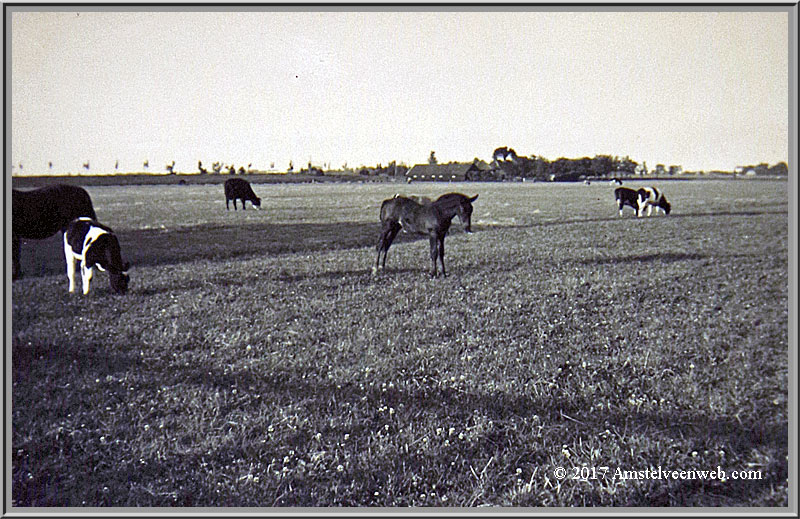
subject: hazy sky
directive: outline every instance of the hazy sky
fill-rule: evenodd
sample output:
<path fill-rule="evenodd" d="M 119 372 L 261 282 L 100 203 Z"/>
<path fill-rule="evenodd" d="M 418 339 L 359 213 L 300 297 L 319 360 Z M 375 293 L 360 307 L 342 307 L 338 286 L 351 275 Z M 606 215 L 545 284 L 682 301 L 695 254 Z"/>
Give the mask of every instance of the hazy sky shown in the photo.
<path fill-rule="evenodd" d="M 425 162 L 433 149 L 440 162 L 489 159 L 496 146 L 511 146 L 521 155 L 574 158 L 604 154 L 627 156 L 652 168 L 658 163 L 682 165 L 687 170 L 733 169 L 737 165 L 788 161 L 788 12 L 754 12 L 467 12 L 342 12 L 263 12 L 27 12 L 11 9 L 11 125 L 13 173 L 31 173 L 85 172 L 81 164 L 89 160 L 92 172 L 113 172 L 117 159 L 120 171 L 141 171 L 144 158 L 156 172 L 175 159 L 177 171 L 196 171 L 198 159 L 208 166 L 213 162 L 285 170 L 292 159 L 296 168 L 312 163 L 331 167 Z"/>

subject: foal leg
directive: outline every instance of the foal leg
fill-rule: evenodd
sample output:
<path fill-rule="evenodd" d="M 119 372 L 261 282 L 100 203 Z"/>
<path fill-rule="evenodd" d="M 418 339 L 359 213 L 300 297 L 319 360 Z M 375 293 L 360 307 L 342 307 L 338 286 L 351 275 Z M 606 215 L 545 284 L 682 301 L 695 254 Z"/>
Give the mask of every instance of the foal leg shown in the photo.
<path fill-rule="evenodd" d="M 433 268 L 431 273 L 431 277 L 437 277 L 437 259 L 439 255 L 438 250 L 438 238 L 434 236 L 430 238 L 430 252 L 432 263 Z"/>
<path fill-rule="evenodd" d="M 376 262 L 372 270 L 373 275 L 377 273 L 380 266 L 381 253 L 384 251 L 386 239 L 386 231 L 382 230 L 380 238 L 376 248 L 377 252 Z M 385 253 L 384 256 L 385 259 Z"/>
<path fill-rule="evenodd" d="M 444 240 L 445 236 L 443 234 L 438 240 L 438 256 L 441 263 L 442 275 L 446 278 L 446 274 L 444 260 Z"/>
<path fill-rule="evenodd" d="M 401 228 L 400 223 L 393 223 L 389 230 L 385 247 L 384 255 L 382 264 L 381 268 L 385 270 L 386 255 L 389 249 Z"/>
<path fill-rule="evenodd" d="M 380 238 L 377 247 L 377 256 L 375 265 L 372 270 L 373 274 L 377 274 L 378 270 L 385 267 L 386 254 L 391 243 L 392 235 L 391 237 L 392 231 L 391 222 L 384 222 L 382 229 Z M 383 253 L 383 263 L 381 263 L 381 253 Z"/>

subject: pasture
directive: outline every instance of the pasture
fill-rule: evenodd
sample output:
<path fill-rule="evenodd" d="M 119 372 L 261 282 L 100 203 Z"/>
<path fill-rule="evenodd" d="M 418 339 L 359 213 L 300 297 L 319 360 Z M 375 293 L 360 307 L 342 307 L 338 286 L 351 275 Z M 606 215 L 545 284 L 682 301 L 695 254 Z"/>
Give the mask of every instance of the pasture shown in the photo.
<path fill-rule="evenodd" d="M 60 237 L 22 243 L 23 278 L 12 286 L 12 498 L 15 506 L 374 506 L 378 507 L 729 506 L 788 506 L 788 198 L 786 182 L 689 181 L 657 183 L 673 205 L 672 215 L 637 219 L 628 207 L 619 219 L 611 185 L 523 183 L 254 185 L 262 210 L 227 211 L 221 185 L 87 187 L 100 220 L 118 232 L 124 260 L 132 263 L 129 294 L 111 295 L 106 274 L 96 272 L 90 295 L 68 294 Z M 400 234 L 388 254 L 387 272 L 372 277 L 380 202 L 396 193 L 435 196 L 452 191 L 478 195 L 469 236 L 455 218 L 446 245 L 447 278 L 429 279 L 428 242 Z M 618 471 L 725 471 L 725 478 L 620 478 Z"/>

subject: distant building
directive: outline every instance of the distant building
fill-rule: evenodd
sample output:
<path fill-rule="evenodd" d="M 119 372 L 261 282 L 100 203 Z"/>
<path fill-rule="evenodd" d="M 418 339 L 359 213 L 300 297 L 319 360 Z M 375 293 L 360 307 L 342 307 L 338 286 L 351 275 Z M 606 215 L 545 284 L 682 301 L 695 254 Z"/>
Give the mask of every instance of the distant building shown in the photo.
<path fill-rule="evenodd" d="M 415 165 L 408 170 L 405 177 L 410 181 L 464 181 L 477 179 L 484 170 L 490 168 L 484 161 L 483 165 L 478 162 L 471 163 L 428 164 L 419 164 Z"/>

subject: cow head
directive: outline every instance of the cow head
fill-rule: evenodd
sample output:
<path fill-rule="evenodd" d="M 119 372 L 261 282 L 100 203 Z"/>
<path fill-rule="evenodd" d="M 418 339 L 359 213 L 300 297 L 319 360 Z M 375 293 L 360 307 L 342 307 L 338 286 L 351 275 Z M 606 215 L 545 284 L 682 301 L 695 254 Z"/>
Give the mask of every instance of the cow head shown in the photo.
<path fill-rule="evenodd" d="M 124 294 L 127 292 L 130 279 L 130 276 L 125 272 L 130 268 L 130 264 L 126 262 L 122 267 L 122 270 L 112 269 L 108 269 L 111 290 L 117 294 Z"/>

